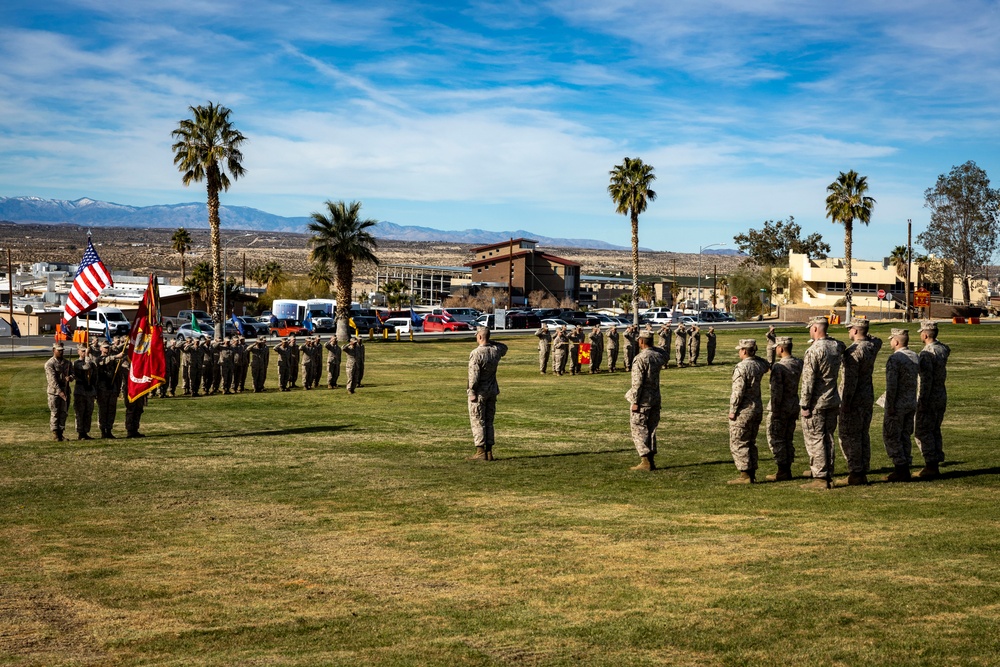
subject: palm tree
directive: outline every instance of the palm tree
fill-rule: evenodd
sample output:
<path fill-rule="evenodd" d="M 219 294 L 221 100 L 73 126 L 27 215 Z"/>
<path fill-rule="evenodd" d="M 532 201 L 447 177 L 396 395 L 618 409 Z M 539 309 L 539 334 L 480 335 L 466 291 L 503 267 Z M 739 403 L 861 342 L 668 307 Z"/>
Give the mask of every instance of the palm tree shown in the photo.
<path fill-rule="evenodd" d="M 627 315 L 632 312 L 633 301 L 629 294 L 621 294 L 617 299 L 618 304 Z"/>
<path fill-rule="evenodd" d="M 193 267 L 192 274 L 183 281 L 183 290 L 190 293 L 190 307 L 193 311 L 196 308 L 195 299 L 197 297 L 207 304 L 212 291 L 212 284 L 213 274 L 211 264 L 205 260 L 197 264 Z"/>
<path fill-rule="evenodd" d="M 639 290 L 638 281 L 639 267 L 638 244 L 638 215 L 646 210 L 647 203 L 655 200 L 656 194 L 649 186 L 655 178 L 652 165 L 644 164 L 640 158 L 632 159 L 626 156 L 622 163 L 609 172 L 611 177 L 608 192 L 615 203 L 617 213 L 630 215 L 632 236 L 632 307 L 634 324 L 638 325 L 638 308 Z"/>
<path fill-rule="evenodd" d="M 183 227 L 179 227 L 174 233 L 171 238 L 172 245 L 172 249 L 180 254 L 181 260 L 181 284 L 183 285 L 186 279 L 186 274 L 185 255 L 191 248 L 192 239 L 189 232 Z"/>
<path fill-rule="evenodd" d="M 861 176 L 851 169 L 848 173 L 841 172 L 836 180 L 828 186 L 826 204 L 827 216 L 835 223 L 843 223 L 845 230 L 845 295 L 846 317 L 848 321 L 853 317 L 852 298 L 852 244 L 853 224 L 856 219 L 866 225 L 870 223 L 872 210 L 876 202 L 872 197 L 864 195 L 868 190 L 867 177 Z"/>
<path fill-rule="evenodd" d="M 730 310 L 730 305 L 728 297 L 729 282 L 727 276 L 718 276 L 715 281 L 716 290 L 721 290 L 723 302 L 727 312 Z"/>
<path fill-rule="evenodd" d="M 639 297 L 648 304 L 651 304 L 655 296 L 655 288 L 650 284 L 646 283 L 639 286 Z"/>
<path fill-rule="evenodd" d="M 312 262 L 308 275 L 310 286 L 323 295 L 328 295 L 334 282 L 334 279 L 328 264 L 324 262 Z"/>
<path fill-rule="evenodd" d="M 347 206 L 344 201 L 333 202 L 329 199 L 326 203 L 328 214 L 313 212 L 308 228 L 313 234 L 308 243 L 311 248 L 310 261 L 325 263 L 334 267 L 336 275 L 337 302 L 336 306 L 337 322 L 337 336 L 346 339 L 349 334 L 348 323 L 350 315 L 354 262 L 368 262 L 378 265 L 378 260 L 374 253 L 377 248 L 376 239 L 368 229 L 376 225 L 377 221 L 373 219 L 359 219 L 361 203 L 356 201 Z"/>
<path fill-rule="evenodd" d="M 397 280 L 386 282 L 383 286 L 383 291 L 385 295 L 388 307 L 392 309 L 398 309 L 406 302 L 407 298 L 404 294 L 408 289 L 404 282 Z"/>
<path fill-rule="evenodd" d="M 907 271 L 907 259 L 908 251 L 907 246 L 902 245 L 898 245 L 891 251 L 889 259 L 896 271 L 897 277 L 905 280 Z"/>
<path fill-rule="evenodd" d="M 217 324 L 217 335 L 221 335 L 221 318 L 222 302 L 220 208 L 219 191 L 228 191 L 231 177 L 233 182 L 246 173 L 241 163 L 243 156 L 240 149 L 247 139 L 230 123 L 231 109 L 209 102 L 207 106 L 189 107 L 194 118 L 179 121 L 178 128 L 171 133 L 176 141 L 173 145 L 174 163 L 182 173 L 182 181 L 186 187 L 193 182 L 207 181 L 207 201 L 212 259 L 212 308 Z"/>
<path fill-rule="evenodd" d="M 271 288 L 280 286 L 285 280 L 286 276 L 281 264 L 276 261 L 271 260 L 253 270 L 251 278 L 260 285 L 264 286 L 266 290 L 271 290 Z"/>

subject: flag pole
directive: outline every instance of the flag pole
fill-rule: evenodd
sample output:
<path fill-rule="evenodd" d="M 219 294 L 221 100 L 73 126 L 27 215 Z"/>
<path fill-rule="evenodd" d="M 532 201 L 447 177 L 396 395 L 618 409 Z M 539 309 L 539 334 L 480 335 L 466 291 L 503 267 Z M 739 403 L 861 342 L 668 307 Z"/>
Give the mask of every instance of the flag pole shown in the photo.
<path fill-rule="evenodd" d="M 9 299 L 10 336 L 10 341 L 11 353 L 13 353 L 14 341 L 13 295 L 13 279 L 11 253 L 11 248 L 7 247 L 7 254 Z"/>

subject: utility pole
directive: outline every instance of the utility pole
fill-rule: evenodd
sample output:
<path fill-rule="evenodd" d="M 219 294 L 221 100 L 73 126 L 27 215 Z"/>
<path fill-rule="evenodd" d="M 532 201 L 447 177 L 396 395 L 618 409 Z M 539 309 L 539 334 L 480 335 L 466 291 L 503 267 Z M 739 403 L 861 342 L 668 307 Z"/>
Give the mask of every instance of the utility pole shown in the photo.
<path fill-rule="evenodd" d="M 508 297 L 507 310 L 512 309 L 512 303 L 513 281 L 514 274 L 513 265 L 513 239 L 511 236 L 509 246 L 509 265 L 508 288 Z"/>
<path fill-rule="evenodd" d="M 246 275 L 247 269 L 246 258 L 246 254 L 244 251 L 242 254 L 242 267 L 241 284 L 241 288 L 245 290 L 246 284 Z"/>
<path fill-rule="evenodd" d="M 713 295 L 712 300 L 713 306 L 713 310 L 717 310 L 717 263 L 713 265 Z"/>
<path fill-rule="evenodd" d="M 905 322 L 911 322 L 911 309 L 910 311 L 911 295 L 910 289 L 911 283 L 912 244 L 912 219 L 908 219 L 908 230 L 907 234 L 908 238 L 907 242 L 906 265 L 905 290 Z"/>
<path fill-rule="evenodd" d="M 13 331 L 14 327 L 13 306 L 13 278 L 11 254 L 11 250 L 9 246 L 7 249 L 7 262 L 8 270 L 7 274 L 8 278 L 9 298 L 9 321 L 11 333 L 10 339 L 11 349 L 13 352 L 13 341 L 14 335 Z"/>

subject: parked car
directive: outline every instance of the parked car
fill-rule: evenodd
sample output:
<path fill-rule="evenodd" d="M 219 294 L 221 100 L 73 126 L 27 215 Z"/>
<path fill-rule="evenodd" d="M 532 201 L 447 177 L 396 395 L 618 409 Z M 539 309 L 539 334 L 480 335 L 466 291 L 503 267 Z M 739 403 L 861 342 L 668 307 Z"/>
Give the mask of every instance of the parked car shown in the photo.
<path fill-rule="evenodd" d="M 100 307 L 81 314 L 76 319 L 76 328 L 102 334 L 108 332 L 113 336 L 130 334 L 131 325 L 123 312 L 117 308 Z"/>
<path fill-rule="evenodd" d="M 660 325 L 665 324 L 670 325 L 676 323 L 676 318 L 673 312 L 669 311 L 664 312 L 662 311 L 655 312 L 647 311 L 640 319 L 641 322 L 647 322 L 653 325 Z"/>
<path fill-rule="evenodd" d="M 443 315 L 430 314 L 424 317 L 423 324 L 423 332 L 472 331 L 472 327 L 467 322 L 449 320 Z"/>
<path fill-rule="evenodd" d="M 247 338 L 261 336 L 267 336 L 270 332 L 268 324 L 259 322 L 256 318 L 248 316 L 237 316 L 236 320 L 239 320 L 243 327 L 244 335 Z"/>
<path fill-rule="evenodd" d="M 584 326 L 591 327 L 600 324 L 601 320 L 592 314 L 579 311 L 570 311 L 562 314 L 559 319 L 563 320 L 568 323 L 577 326 Z"/>
<path fill-rule="evenodd" d="M 282 319 L 277 321 L 276 325 L 271 325 L 269 330 L 272 335 L 281 337 L 290 336 L 308 336 L 310 332 L 304 328 L 298 320 L 294 320 Z"/>
<path fill-rule="evenodd" d="M 540 320 L 538 316 L 531 312 L 517 311 L 507 313 L 506 324 L 506 329 L 537 329 L 540 325 Z"/>
<path fill-rule="evenodd" d="M 591 313 L 592 316 L 597 318 L 601 322 L 601 326 L 616 326 L 621 323 L 615 317 L 608 315 L 604 313 Z"/>
<path fill-rule="evenodd" d="M 492 314 L 483 314 L 478 317 L 473 324 L 476 328 L 482 327 L 486 327 L 492 329 L 495 327 L 495 316 Z"/>
<path fill-rule="evenodd" d="M 359 336 L 368 335 L 369 331 L 379 334 L 386 328 L 378 319 L 376 316 L 362 315 L 355 315 L 350 318 L 349 325 Z"/>
<path fill-rule="evenodd" d="M 201 327 L 200 333 L 193 330 L 191 322 L 179 326 L 176 330 L 176 339 L 185 341 L 200 338 L 207 340 L 213 340 L 215 333 L 214 327 Z M 239 335 L 239 332 L 231 322 L 227 322 L 224 331 L 224 336 L 227 337 Z"/>
<path fill-rule="evenodd" d="M 313 329 L 314 333 L 331 332 L 335 331 L 336 327 L 336 322 L 335 318 L 327 316 L 312 317 Z"/>
<path fill-rule="evenodd" d="M 422 325 L 414 324 L 409 317 L 395 317 L 385 320 L 384 325 L 401 334 L 408 335 L 411 331 L 416 332 L 422 331 Z"/>
<path fill-rule="evenodd" d="M 203 330 L 214 329 L 214 320 L 210 314 L 201 310 L 180 310 L 176 316 L 172 317 L 164 316 L 162 320 L 165 333 L 172 334 L 177 328 L 186 323 L 191 323 L 193 316 Z"/>
<path fill-rule="evenodd" d="M 471 308 L 451 307 L 453 308 L 434 308 L 431 313 L 438 316 L 443 315 L 454 321 L 462 321 L 470 324 L 483 313 L 475 309 Z"/>
<path fill-rule="evenodd" d="M 541 321 L 541 325 L 546 325 L 549 329 L 554 330 L 560 327 L 565 327 L 566 331 L 571 331 L 577 328 L 575 325 L 558 318 L 547 318 L 542 320 Z"/>

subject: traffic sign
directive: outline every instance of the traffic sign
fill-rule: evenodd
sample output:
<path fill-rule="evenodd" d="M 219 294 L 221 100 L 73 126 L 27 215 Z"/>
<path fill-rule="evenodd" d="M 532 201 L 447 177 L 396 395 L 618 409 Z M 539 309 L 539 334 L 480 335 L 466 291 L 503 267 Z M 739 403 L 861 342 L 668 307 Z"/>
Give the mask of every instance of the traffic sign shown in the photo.
<path fill-rule="evenodd" d="M 731 304 L 733 305 L 737 305 L 739 301 L 738 297 L 736 296 L 732 296 L 731 299 Z"/>
<path fill-rule="evenodd" d="M 882 300 L 886 298 L 886 291 L 883 289 L 879 289 L 877 293 L 879 301 L 880 300 Z"/>

